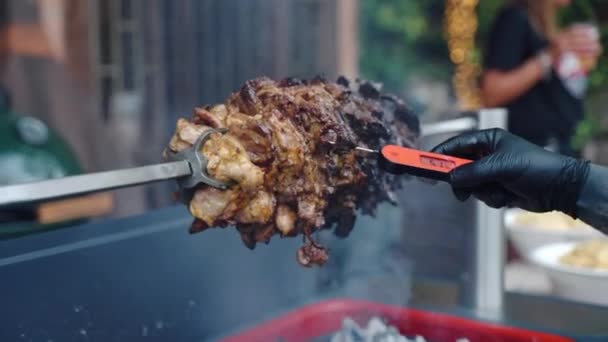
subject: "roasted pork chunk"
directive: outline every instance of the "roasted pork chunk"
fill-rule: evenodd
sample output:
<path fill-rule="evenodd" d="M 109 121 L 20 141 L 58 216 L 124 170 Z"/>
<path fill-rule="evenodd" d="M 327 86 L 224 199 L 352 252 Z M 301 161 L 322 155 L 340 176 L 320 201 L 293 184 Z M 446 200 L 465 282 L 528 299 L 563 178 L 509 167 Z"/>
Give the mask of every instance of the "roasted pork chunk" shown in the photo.
<path fill-rule="evenodd" d="M 419 133 L 418 118 L 398 97 L 382 93 L 377 85 L 364 81 L 350 82 L 342 77 L 335 83 L 319 79 L 304 81 L 293 79 L 274 81 L 267 78 L 258 78 L 246 82 L 239 91 L 233 94 L 222 104 L 195 108 L 191 118 L 179 120 L 168 148 L 177 151 L 191 146 L 202 132 L 211 128 L 227 128 L 227 133 L 214 135 L 203 147 L 201 152 L 209 159 L 207 170 L 213 178 L 234 183 L 229 190 L 221 190 L 200 184 L 186 199 L 191 213 L 195 218 L 190 232 L 197 232 L 214 227 L 235 226 L 245 245 L 252 249 L 260 242 L 268 243 L 274 235 L 287 236 L 303 235 L 304 244 L 296 253 L 298 262 L 306 266 L 323 264 L 328 258 L 328 252 L 313 240 L 313 233 L 319 229 L 334 228 L 337 235 L 346 237 L 354 226 L 357 209 L 364 214 L 373 215 L 376 207 L 381 201 L 395 201 L 394 191 L 400 188 L 402 178 L 381 171 L 373 154 L 352 150 L 355 145 L 375 150 L 388 143 L 409 146 L 413 145 Z"/>

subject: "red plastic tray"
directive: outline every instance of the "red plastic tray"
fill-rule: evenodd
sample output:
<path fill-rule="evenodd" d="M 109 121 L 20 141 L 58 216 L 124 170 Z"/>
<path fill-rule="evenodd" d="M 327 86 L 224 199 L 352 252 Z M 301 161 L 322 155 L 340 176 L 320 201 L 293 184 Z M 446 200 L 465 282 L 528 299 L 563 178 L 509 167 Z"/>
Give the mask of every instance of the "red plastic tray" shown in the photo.
<path fill-rule="evenodd" d="M 276 341 L 295 342 L 304 342 L 333 333 L 340 329 L 344 317 L 351 317 L 360 324 L 366 324 L 369 319 L 374 316 L 379 316 L 387 320 L 407 336 L 420 335 L 433 342 L 455 342 L 457 338 L 467 338 L 472 342 L 572 342 L 573 340 L 564 337 L 467 319 L 460 317 L 363 301 L 349 300 L 330 300 L 306 306 L 275 319 L 265 322 L 259 326 L 222 340 L 224 342 L 272 342 Z"/>

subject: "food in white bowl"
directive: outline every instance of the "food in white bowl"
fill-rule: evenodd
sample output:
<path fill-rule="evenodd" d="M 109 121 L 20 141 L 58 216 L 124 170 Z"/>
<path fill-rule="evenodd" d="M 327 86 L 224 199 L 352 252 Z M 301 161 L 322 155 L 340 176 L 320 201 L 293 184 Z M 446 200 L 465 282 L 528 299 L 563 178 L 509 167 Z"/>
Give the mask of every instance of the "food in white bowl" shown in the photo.
<path fill-rule="evenodd" d="M 513 243 L 515 248 L 522 257 L 529 260 L 531 253 L 537 248 L 549 244 L 559 242 L 574 242 L 587 240 L 603 236 L 601 233 L 590 226 L 579 220 L 576 220 L 560 212 L 538 213 L 529 212 L 519 209 L 511 209 L 506 211 L 505 216 L 505 225 L 509 237 Z"/>
<path fill-rule="evenodd" d="M 557 211 L 542 213 L 538 213 L 521 210 L 518 210 L 514 216 L 514 223 L 520 226 L 525 227 L 545 230 L 558 231 L 579 231 L 589 229 L 591 227 L 582 221 L 571 217 L 563 213 Z"/>
<path fill-rule="evenodd" d="M 593 304 L 608 305 L 608 269 L 596 267 L 599 263 L 592 260 L 597 260 L 597 246 L 608 246 L 608 240 L 602 240 L 595 243 L 579 242 L 555 243 L 537 248 L 531 255 L 531 260 L 545 271 L 552 281 L 555 294 L 565 298 Z"/>
<path fill-rule="evenodd" d="M 571 266 L 608 271 L 608 240 L 591 240 L 578 244 L 569 252 L 561 257 L 560 261 L 562 264 Z"/>

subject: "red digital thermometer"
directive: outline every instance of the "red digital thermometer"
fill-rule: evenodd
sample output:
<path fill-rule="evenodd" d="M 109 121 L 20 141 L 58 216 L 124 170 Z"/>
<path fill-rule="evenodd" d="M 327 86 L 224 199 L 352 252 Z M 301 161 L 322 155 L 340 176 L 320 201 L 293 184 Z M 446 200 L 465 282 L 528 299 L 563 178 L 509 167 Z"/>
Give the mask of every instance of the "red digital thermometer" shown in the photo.
<path fill-rule="evenodd" d="M 380 166 L 388 172 L 398 174 L 406 173 L 421 177 L 444 181 L 448 179 L 450 173 L 453 169 L 472 162 L 471 160 L 453 157 L 441 154 L 434 153 L 393 145 L 385 145 L 380 152 Z"/>

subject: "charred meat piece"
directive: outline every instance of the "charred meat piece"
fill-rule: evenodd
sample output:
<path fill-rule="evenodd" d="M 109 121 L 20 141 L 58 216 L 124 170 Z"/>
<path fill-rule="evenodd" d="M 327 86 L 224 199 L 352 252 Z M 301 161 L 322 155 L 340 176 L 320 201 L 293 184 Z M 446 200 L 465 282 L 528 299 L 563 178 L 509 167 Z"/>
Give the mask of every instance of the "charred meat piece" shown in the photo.
<path fill-rule="evenodd" d="M 297 252 L 297 260 L 304 266 L 321 265 L 328 259 L 328 251 L 313 240 L 314 231 L 333 227 L 338 236 L 347 236 L 355 224 L 357 209 L 372 216 L 381 201 L 394 201 L 393 192 L 401 187 L 401 178 L 387 174 L 378 168 L 376 159 L 352 149 L 355 145 L 378 150 L 383 144 L 413 145 L 419 133 L 419 123 L 414 113 L 397 97 L 383 93 L 377 84 L 358 80 L 353 82 L 341 77 L 336 84 L 317 78 L 311 81 L 292 79 L 274 81 L 267 78 L 258 78 L 246 82 L 241 89 L 233 94 L 222 104 L 196 108 L 191 119 L 180 119 L 168 148 L 175 151 L 190 147 L 205 130 L 213 128 L 227 128 L 227 134 L 213 136 L 203 147 L 201 152 L 209 159 L 207 170 L 211 176 L 221 181 L 233 182 L 234 186 L 224 191 L 200 184 L 187 198 L 190 212 L 196 218 L 190 232 L 199 232 L 214 227 L 236 226 L 245 245 L 253 249 L 258 241 L 268 243 L 273 235 L 292 236 L 303 234 L 305 243 Z"/>

